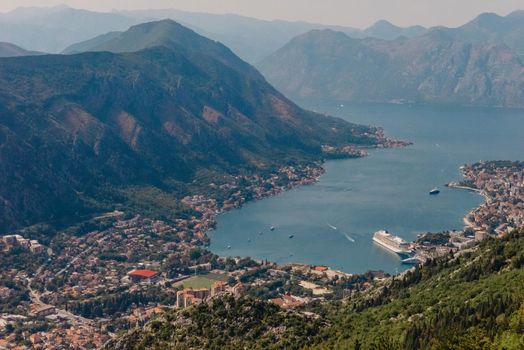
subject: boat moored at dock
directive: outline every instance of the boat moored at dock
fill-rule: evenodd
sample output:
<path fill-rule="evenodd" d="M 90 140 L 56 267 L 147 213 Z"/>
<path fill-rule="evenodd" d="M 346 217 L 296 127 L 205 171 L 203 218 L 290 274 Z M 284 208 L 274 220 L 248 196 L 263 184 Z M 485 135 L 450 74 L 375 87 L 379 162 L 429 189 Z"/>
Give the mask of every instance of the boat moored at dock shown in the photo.
<path fill-rule="evenodd" d="M 416 257 L 410 257 L 402 260 L 402 264 L 411 265 L 416 265 L 420 263 L 421 263 L 420 259 Z"/>
<path fill-rule="evenodd" d="M 385 230 L 380 230 L 375 232 L 373 237 L 373 241 L 385 248 L 399 255 L 404 256 L 409 256 L 412 252 L 411 248 L 409 243 L 404 240 L 400 237 L 394 235 Z"/>

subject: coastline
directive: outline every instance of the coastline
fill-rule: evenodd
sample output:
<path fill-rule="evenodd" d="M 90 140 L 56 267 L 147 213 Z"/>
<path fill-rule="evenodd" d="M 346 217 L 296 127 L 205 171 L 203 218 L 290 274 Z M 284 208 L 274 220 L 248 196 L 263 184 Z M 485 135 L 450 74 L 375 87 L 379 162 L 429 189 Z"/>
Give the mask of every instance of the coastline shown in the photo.
<path fill-rule="evenodd" d="M 278 195 L 289 190 L 292 190 L 303 186 L 312 185 L 319 182 L 320 178 L 325 172 L 324 164 L 328 161 L 338 159 L 350 159 L 363 158 L 369 155 L 366 150 L 373 149 L 375 150 L 393 148 L 402 148 L 413 144 L 411 142 L 388 138 L 384 136 L 380 128 L 376 137 L 382 141 L 372 146 L 347 146 L 341 149 L 329 149 L 323 148 L 324 159 L 307 164 L 300 167 L 286 166 L 281 167 L 276 173 L 269 176 L 263 182 L 268 181 L 283 174 L 287 175 L 290 181 L 283 185 L 275 186 L 262 190 L 254 185 L 246 186 L 251 189 L 253 195 L 248 199 L 235 197 L 240 191 L 235 193 L 233 197 L 226 200 L 220 206 L 215 198 L 206 198 L 200 195 L 188 196 L 182 199 L 182 202 L 202 214 L 202 230 L 195 235 L 202 239 L 202 245 L 208 247 L 210 240 L 208 233 L 216 228 L 218 215 L 222 214 L 234 209 L 239 209 L 246 203 L 253 202 Z M 257 174 L 250 177 L 257 181 L 261 180 Z M 342 157 L 333 157 L 334 153 Z"/>
<path fill-rule="evenodd" d="M 459 183 L 451 182 L 447 184 L 446 183 L 446 187 L 450 188 L 467 190 L 468 191 L 475 192 L 482 196 L 487 200 L 489 199 L 489 197 L 483 190 L 476 188 L 458 184 Z"/>
<path fill-rule="evenodd" d="M 481 188 L 478 188 L 474 186 L 468 186 L 467 181 L 463 183 L 455 182 L 451 182 L 445 186 L 447 187 L 465 190 L 481 195 L 485 200 L 484 202 L 480 203 L 463 217 L 464 229 L 463 233 L 471 230 L 479 233 L 486 232 L 490 232 L 488 228 L 485 227 L 485 221 L 481 221 L 475 220 L 475 213 L 483 208 L 493 200 L 486 191 Z M 300 184 L 296 182 L 292 182 L 284 187 L 274 191 L 269 191 L 272 193 L 268 196 L 279 194 L 288 189 L 300 186 Z M 309 180 L 307 184 L 312 184 L 318 182 L 320 178 L 320 174 L 318 177 Z M 325 162 L 319 163 L 316 164 L 323 169 Z M 463 175 L 465 179 L 469 179 L 469 178 L 463 171 Z M 267 197 L 266 195 L 256 199 L 261 199 Z M 227 210 L 220 210 L 220 214 Z M 303 263 L 307 263 L 307 260 L 302 260 Z M 227 251 L 222 254 L 228 255 Z M 288 263 L 292 263 L 291 259 Z"/>
<path fill-rule="evenodd" d="M 460 183 L 452 182 L 447 184 L 446 183 L 446 187 L 456 189 L 464 190 L 477 193 L 484 198 L 484 202 L 480 205 L 467 213 L 463 220 L 465 227 L 471 229 L 475 231 L 483 229 L 474 223 L 468 218 L 475 212 L 491 198 L 482 190 L 474 187 L 462 185 Z"/>
<path fill-rule="evenodd" d="M 481 162 L 461 167 L 463 177 L 468 180 L 466 184 L 456 183 L 450 183 L 451 187 L 465 188 L 469 190 L 477 192 L 485 198 L 485 202 L 469 213 L 463 221 L 470 228 L 477 232 L 482 232 L 494 235 L 503 236 L 515 229 L 524 225 L 524 215 L 522 203 L 524 202 L 524 191 L 522 191 L 522 187 L 524 176 L 524 162 L 514 161 L 492 161 Z M 468 186 L 471 182 L 472 186 Z"/>

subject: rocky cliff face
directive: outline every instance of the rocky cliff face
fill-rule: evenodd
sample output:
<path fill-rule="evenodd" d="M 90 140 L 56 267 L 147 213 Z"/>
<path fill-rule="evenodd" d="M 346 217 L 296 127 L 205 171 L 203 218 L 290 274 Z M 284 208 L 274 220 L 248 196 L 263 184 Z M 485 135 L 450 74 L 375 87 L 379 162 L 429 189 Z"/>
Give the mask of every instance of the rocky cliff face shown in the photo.
<path fill-rule="evenodd" d="M 368 102 L 405 102 L 466 105 L 475 106 L 524 107 L 524 67 L 517 54 L 504 44 L 463 42 L 455 39 L 443 31 L 433 30 L 425 35 L 410 39 L 403 38 L 391 42 L 375 39 L 353 39 L 340 32 L 326 31 L 314 31 L 296 38 L 262 63 L 260 68 L 270 82 L 290 96 L 338 99 L 347 101 Z"/>

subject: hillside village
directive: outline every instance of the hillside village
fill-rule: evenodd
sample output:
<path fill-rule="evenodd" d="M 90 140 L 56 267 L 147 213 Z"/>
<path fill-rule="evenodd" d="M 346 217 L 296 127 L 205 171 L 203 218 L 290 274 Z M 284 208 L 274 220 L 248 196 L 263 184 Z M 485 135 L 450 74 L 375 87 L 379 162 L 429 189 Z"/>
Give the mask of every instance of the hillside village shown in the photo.
<path fill-rule="evenodd" d="M 221 189 L 232 194 L 222 202 L 199 195 L 184 197 L 181 202 L 193 210 L 195 215 L 179 219 L 171 223 L 117 211 L 94 218 L 86 227 L 94 230 L 73 235 L 59 232 L 48 247 L 18 234 L 3 236 L 0 242 L 1 254 L 18 261 L 18 265 L 10 266 L 9 259 L 2 259 L 3 270 L 0 285 L 0 298 L 13 300 L 0 314 L 0 345 L 17 344 L 23 348 L 53 349 L 69 343 L 80 348 L 101 347 L 117 330 L 145 322 L 155 315 L 171 308 L 184 308 L 227 294 L 237 297 L 262 290 L 278 304 L 280 293 L 284 293 L 281 300 L 300 300 L 300 302 L 282 303 L 282 307 L 295 307 L 330 294 L 330 290 L 320 286 L 329 285 L 335 278 L 352 275 L 331 271 L 327 268 L 314 268 L 300 264 L 300 276 L 290 285 L 284 285 L 297 269 L 291 266 L 278 266 L 245 258 L 219 258 L 200 248 L 207 242 L 206 232 L 215 225 L 216 216 L 221 212 L 242 205 L 245 201 L 278 194 L 286 189 L 315 182 L 322 173 L 322 168 L 308 166 L 304 168 L 286 167 L 267 178 L 257 176 L 247 179 L 238 177 L 234 181 L 243 181 L 243 187 L 235 183 L 221 185 Z M 370 287 L 373 278 L 364 277 L 365 282 L 351 287 L 357 289 Z M 309 294 L 316 297 L 288 296 L 293 286 L 304 295 Z M 306 283 L 307 288 L 299 287 L 300 283 Z M 309 275 L 303 271 L 315 272 Z"/>
<path fill-rule="evenodd" d="M 465 219 L 466 224 L 476 231 L 485 232 L 492 234 L 502 235 L 524 225 L 524 162 L 481 162 L 479 163 L 462 167 L 462 171 L 467 180 L 462 186 L 469 186 L 478 191 L 485 196 L 486 200 L 480 207 L 472 211 Z"/>

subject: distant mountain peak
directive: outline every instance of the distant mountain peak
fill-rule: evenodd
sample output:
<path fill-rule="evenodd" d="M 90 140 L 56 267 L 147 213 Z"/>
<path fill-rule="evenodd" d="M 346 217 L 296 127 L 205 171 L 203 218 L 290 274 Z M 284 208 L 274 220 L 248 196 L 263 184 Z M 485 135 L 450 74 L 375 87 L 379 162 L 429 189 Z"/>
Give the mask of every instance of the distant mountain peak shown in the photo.
<path fill-rule="evenodd" d="M 57 12 L 68 9 L 72 9 L 72 8 L 64 4 L 53 6 L 48 7 L 30 6 L 21 6 L 14 9 L 6 13 L 6 15 L 16 16 L 20 18 L 21 17 L 30 17 L 48 14 Z"/>
<path fill-rule="evenodd" d="M 466 24 L 465 25 L 465 26 L 472 25 L 476 25 L 482 27 L 492 28 L 497 29 L 495 28 L 501 24 L 499 23 L 504 22 L 505 18 L 495 13 L 482 13 L 470 22 Z"/>
<path fill-rule="evenodd" d="M 388 40 L 392 40 L 396 39 L 400 37 L 413 37 L 421 35 L 426 32 L 427 29 L 421 26 L 400 27 L 386 20 L 379 20 L 371 26 L 365 30 L 364 29 L 364 34 L 367 36 Z"/>
<path fill-rule="evenodd" d="M 518 10 L 509 14 L 507 17 L 513 19 L 524 19 L 524 10 Z"/>
<path fill-rule="evenodd" d="M 138 28 L 142 28 L 151 30 L 159 27 L 172 28 L 176 28 L 180 30 L 184 30 L 186 32 L 195 32 L 190 29 L 186 27 L 171 19 L 165 18 L 167 19 L 164 19 L 137 24 L 130 27 L 129 30 L 132 30 Z"/>
<path fill-rule="evenodd" d="M 0 42 L 0 57 L 17 57 L 24 56 L 37 55 L 41 55 L 42 53 L 34 51 L 30 51 L 23 48 L 14 44 L 6 42 Z"/>
<path fill-rule="evenodd" d="M 55 9 L 65 9 L 72 8 L 66 4 L 60 4 L 53 7 Z"/>
<path fill-rule="evenodd" d="M 276 52 L 284 50 L 290 47 L 299 46 L 305 45 L 311 48 L 311 50 L 315 50 L 317 47 L 321 47 L 325 45 L 336 46 L 338 42 L 341 44 L 345 44 L 349 41 L 358 41 L 361 39 L 355 39 L 350 37 L 346 34 L 340 31 L 329 29 L 315 29 L 294 38 L 288 43 Z M 263 65 L 264 60 L 260 63 Z"/>
<path fill-rule="evenodd" d="M 164 19 L 162 20 L 148 22 L 131 26 L 127 31 L 114 33 L 115 36 L 109 36 L 107 41 L 87 49 L 87 51 L 133 52 L 157 46 L 168 46 L 179 44 L 184 45 L 186 48 L 191 49 L 191 41 L 194 45 L 203 41 L 210 42 L 212 41 L 198 34 L 192 30 L 170 19 Z"/>
<path fill-rule="evenodd" d="M 383 20 L 379 20 L 376 22 L 371 26 L 367 29 L 380 28 L 400 28 L 387 20 L 381 19 Z"/>
<path fill-rule="evenodd" d="M 298 36 L 297 39 L 311 39 L 318 40 L 333 39 L 354 40 L 345 33 L 343 32 L 330 29 L 315 29 L 303 34 L 303 35 Z"/>
<path fill-rule="evenodd" d="M 347 36 L 346 34 L 340 31 L 335 30 L 331 29 L 315 29 L 303 34 L 306 36 L 325 35 L 338 36 Z"/>
<path fill-rule="evenodd" d="M 71 53 L 84 52 L 88 51 L 95 52 L 106 51 L 115 53 L 134 52 L 157 47 L 164 47 L 170 49 L 175 49 L 189 57 L 195 54 L 201 56 L 207 55 L 221 61 L 226 66 L 237 69 L 245 69 L 255 75 L 259 75 L 259 73 L 233 53 L 230 49 L 218 42 L 207 38 L 171 19 L 158 20 L 135 25 L 129 28 L 127 31 L 110 33 L 83 43 L 78 51 L 75 47 L 69 48 L 66 52 Z"/>

